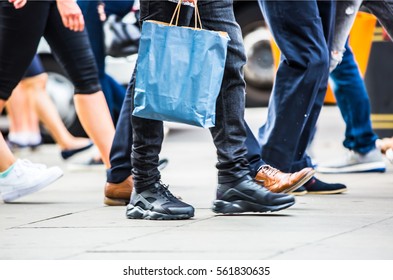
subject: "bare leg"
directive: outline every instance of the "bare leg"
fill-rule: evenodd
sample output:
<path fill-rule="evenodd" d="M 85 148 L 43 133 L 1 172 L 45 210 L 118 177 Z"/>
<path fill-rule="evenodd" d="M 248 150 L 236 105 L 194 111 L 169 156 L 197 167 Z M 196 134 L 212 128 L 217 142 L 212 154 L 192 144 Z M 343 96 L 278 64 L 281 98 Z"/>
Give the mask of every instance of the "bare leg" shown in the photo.
<path fill-rule="evenodd" d="M 93 94 L 76 94 L 74 98 L 76 110 L 82 125 L 86 132 L 100 151 L 101 157 L 107 169 L 110 167 L 109 155 L 114 136 L 115 130 L 110 114 L 104 95 L 102 91 L 99 91 Z"/>
<path fill-rule="evenodd" d="M 25 95 L 24 91 L 25 89 L 21 81 L 14 90 L 11 96 L 6 104 L 7 113 L 10 125 L 9 130 L 10 133 L 20 133 L 39 132 L 38 121 L 37 117 L 35 113 L 30 106 L 29 102 Z"/>
<path fill-rule="evenodd" d="M 44 73 L 24 80 L 25 86 L 29 97 L 34 105 L 39 118 L 46 127 L 51 134 L 56 143 L 59 145 L 62 150 L 71 149 L 76 149 L 85 146 L 89 143 L 89 139 L 75 137 L 70 133 L 64 125 L 61 119 L 55 106 L 50 98 L 47 94 L 46 90 L 47 74 Z"/>
<path fill-rule="evenodd" d="M 16 160 L 5 141 L 2 134 L 0 132 L 0 159 L 1 157 L 0 164 L 0 172 L 2 172 L 8 169 L 11 165 L 15 163 Z M 0 113 L 2 112 L 5 106 L 5 101 L 0 99 Z"/>

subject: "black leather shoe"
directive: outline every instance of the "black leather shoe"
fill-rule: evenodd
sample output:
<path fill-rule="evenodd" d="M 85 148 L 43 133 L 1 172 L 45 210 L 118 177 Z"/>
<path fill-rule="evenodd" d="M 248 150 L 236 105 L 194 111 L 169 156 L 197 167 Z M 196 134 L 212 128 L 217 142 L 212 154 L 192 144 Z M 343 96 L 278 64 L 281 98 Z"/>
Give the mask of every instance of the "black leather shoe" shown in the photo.
<path fill-rule="evenodd" d="M 76 149 L 62 150 L 61 153 L 62 158 L 65 160 L 80 152 L 84 151 L 92 147 L 93 145 L 93 143 L 91 141 L 89 144 L 81 148 Z"/>

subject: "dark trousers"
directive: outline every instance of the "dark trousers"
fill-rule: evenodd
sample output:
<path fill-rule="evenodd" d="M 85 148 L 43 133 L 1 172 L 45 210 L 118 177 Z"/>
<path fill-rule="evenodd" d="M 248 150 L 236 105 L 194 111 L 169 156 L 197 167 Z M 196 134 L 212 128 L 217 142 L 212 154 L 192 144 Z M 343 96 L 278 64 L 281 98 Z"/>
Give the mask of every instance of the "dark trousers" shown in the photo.
<path fill-rule="evenodd" d="M 135 73 L 133 73 L 118 119 L 114 140 L 111 147 L 110 158 L 111 168 L 107 170 L 107 181 L 113 183 L 119 183 L 123 181 L 131 175 L 132 166 L 131 161 L 131 155 L 133 140 L 133 131 L 131 123 L 132 111 L 132 104 L 135 81 Z M 143 16 L 144 20 L 149 19 L 156 20 L 165 22 L 169 22 L 176 5 L 173 3 L 165 3 L 168 5 L 149 3 L 154 1 L 149 1 L 142 0 L 141 3 L 144 12 Z M 179 19 L 179 25 L 188 25 L 193 11 L 188 7 L 183 7 L 181 15 Z M 150 6 L 157 8 L 150 11 Z M 147 10 L 150 13 L 146 13 Z M 162 2 L 160 1 L 155 1 L 156 2 Z"/>
<path fill-rule="evenodd" d="M 343 144 L 347 149 L 355 151 L 362 154 L 366 154 L 375 148 L 375 142 L 378 137 L 373 131 L 370 117 L 371 111 L 370 106 L 370 102 L 365 85 L 352 51 L 347 41 L 342 61 L 331 74 L 330 73 L 333 83 L 333 89 L 337 102 L 337 103 L 346 125 L 345 138 Z"/>
<path fill-rule="evenodd" d="M 323 103 L 327 87 L 329 60 L 329 50 L 334 20 L 335 1 L 272 1 L 259 0 L 260 6 L 266 21 L 281 51 L 281 61 L 279 65 L 269 104 L 267 123 L 259 129 L 259 142 L 262 147 L 260 151 L 263 159 L 267 163 L 285 172 L 294 172 L 311 165 L 311 160 L 306 153 L 306 149 L 311 137 Z M 249 151 L 255 151 L 257 147 L 248 146 Z M 248 141 L 248 145 L 252 145 L 253 141 Z M 248 159 L 253 156 L 249 152 Z"/>
<path fill-rule="evenodd" d="M 246 150 L 244 143 L 246 136 L 244 120 L 244 101 L 245 83 L 241 72 L 246 60 L 242 39 L 241 30 L 234 17 L 232 0 L 209 1 L 199 0 L 198 6 L 201 17 L 202 25 L 205 29 L 226 31 L 231 39 L 229 43 L 224 75 L 221 90 L 217 99 L 216 112 L 216 126 L 210 129 L 217 150 L 218 162 L 216 166 L 218 170 L 218 182 L 222 184 L 232 182 L 249 174 L 248 164 L 245 158 Z M 134 182 L 136 190 L 145 188 L 160 179 L 160 174 L 157 168 L 163 137 L 163 122 L 145 119 L 132 116 L 133 136 L 132 161 Z M 146 20 L 153 14 L 158 13 L 170 6 L 171 2 L 165 1 L 141 1 L 141 19 Z"/>
<path fill-rule="evenodd" d="M 28 1 L 26 5 L 21 9 L 16 10 L 8 1 L 0 1 L 0 99 L 7 100 L 16 86 L 24 75 L 26 70 L 32 61 L 41 37 L 44 36 L 51 48 L 55 56 L 59 61 L 74 84 L 76 93 L 83 93 L 88 94 L 98 92 L 101 88 L 98 80 L 97 69 L 86 32 L 74 32 L 64 27 L 59 13 L 55 1 Z"/>

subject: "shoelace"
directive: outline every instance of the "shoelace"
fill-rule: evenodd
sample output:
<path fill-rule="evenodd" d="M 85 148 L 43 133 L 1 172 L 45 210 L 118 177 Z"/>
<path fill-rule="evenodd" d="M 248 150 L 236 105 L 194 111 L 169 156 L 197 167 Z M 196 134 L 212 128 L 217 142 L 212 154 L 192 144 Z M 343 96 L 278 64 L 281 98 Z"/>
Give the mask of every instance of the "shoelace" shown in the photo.
<path fill-rule="evenodd" d="M 15 173 L 18 177 L 24 174 L 35 173 L 34 169 L 37 170 L 42 170 L 46 168 L 46 166 L 42 164 L 39 164 L 33 163 L 29 160 L 25 159 L 19 159 L 17 162 L 18 165 L 20 165 L 20 167 L 15 168 Z"/>
<path fill-rule="evenodd" d="M 169 185 L 165 184 L 160 180 L 159 182 L 160 188 L 157 188 L 158 192 L 166 197 L 170 198 L 174 198 L 177 199 L 169 190 Z"/>
<path fill-rule="evenodd" d="M 279 170 L 268 165 L 265 165 L 261 168 L 263 172 L 264 173 L 270 176 L 275 177 L 276 175 L 279 171 Z"/>
<path fill-rule="evenodd" d="M 18 161 L 24 166 L 31 168 L 41 169 L 45 169 L 46 167 L 46 165 L 37 163 L 33 163 L 29 160 L 25 159 L 22 159 Z"/>

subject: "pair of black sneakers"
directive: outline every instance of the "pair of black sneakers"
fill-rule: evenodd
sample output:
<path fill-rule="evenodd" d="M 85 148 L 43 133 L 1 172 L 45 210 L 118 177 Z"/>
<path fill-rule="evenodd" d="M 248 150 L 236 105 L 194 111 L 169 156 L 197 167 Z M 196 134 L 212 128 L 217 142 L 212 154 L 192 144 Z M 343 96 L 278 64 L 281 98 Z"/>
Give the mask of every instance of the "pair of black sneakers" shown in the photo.
<path fill-rule="evenodd" d="M 294 196 L 285 194 L 273 193 L 255 183 L 249 175 L 237 181 L 230 184 L 220 184 L 217 189 L 217 197 L 213 204 L 212 210 L 216 213 L 221 214 L 231 214 L 249 212 L 275 212 L 292 206 L 295 202 Z M 176 197 L 170 192 L 167 186 L 160 182 L 157 182 L 138 194 L 135 190 L 132 195 L 126 211 L 126 216 L 131 219 L 173 220 L 180 219 L 188 219 L 194 216 L 194 208 Z"/>

